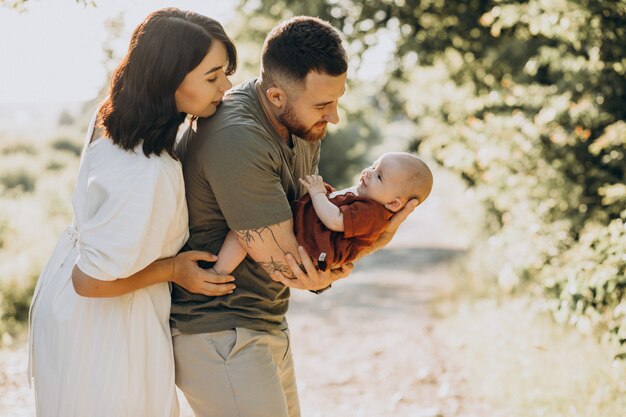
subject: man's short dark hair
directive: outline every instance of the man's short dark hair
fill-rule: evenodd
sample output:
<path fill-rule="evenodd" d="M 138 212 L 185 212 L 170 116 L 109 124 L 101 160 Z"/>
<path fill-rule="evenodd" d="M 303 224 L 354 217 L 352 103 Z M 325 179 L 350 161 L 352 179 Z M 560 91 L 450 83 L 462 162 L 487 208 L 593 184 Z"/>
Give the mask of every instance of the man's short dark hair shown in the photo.
<path fill-rule="evenodd" d="M 311 71 L 334 76 L 338 76 L 347 72 L 348 64 L 347 55 L 341 43 L 341 38 L 336 30 L 327 22 L 316 17 L 302 16 L 297 16 L 286 21 L 275 27 L 266 38 L 263 46 L 262 59 L 262 79 L 266 82 L 302 82 Z"/>

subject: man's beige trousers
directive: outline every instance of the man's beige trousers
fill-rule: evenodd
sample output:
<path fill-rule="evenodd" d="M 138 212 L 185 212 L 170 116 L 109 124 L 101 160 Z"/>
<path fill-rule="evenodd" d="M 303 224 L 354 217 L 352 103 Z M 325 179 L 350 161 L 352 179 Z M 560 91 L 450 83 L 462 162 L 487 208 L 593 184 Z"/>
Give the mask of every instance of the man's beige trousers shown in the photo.
<path fill-rule="evenodd" d="M 300 411 L 290 346 L 288 330 L 258 331 L 242 328 L 211 333 L 193 334 L 181 334 L 173 328 L 173 338 L 176 372 L 176 384 L 184 393 L 196 417 L 300 417 Z"/>

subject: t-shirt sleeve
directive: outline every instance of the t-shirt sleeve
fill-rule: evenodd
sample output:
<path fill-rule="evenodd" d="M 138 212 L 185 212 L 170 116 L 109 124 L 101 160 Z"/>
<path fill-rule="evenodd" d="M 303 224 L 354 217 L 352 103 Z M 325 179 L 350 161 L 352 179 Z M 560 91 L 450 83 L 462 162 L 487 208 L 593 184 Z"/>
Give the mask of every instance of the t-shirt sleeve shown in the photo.
<path fill-rule="evenodd" d="M 91 277 L 102 280 L 113 280 L 127 277 L 143 269 L 151 263 L 161 257 L 165 241 L 168 237 L 170 223 L 177 212 L 177 204 L 176 200 L 178 183 L 158 162 L 122 168 L 111 177 L 96 173 L 90 178 L 86 193 L 86 220 L 79 225 L 79 257 L 77 263 L 78 268 Z"/>
<path fill-rule="evenodd" d="M 291 209 L 281 182 L 279 170 L 281 166 L 280 154 L 271 141 L 264 137 L 264 133 L 250 126 L 231 126 L 228 128 L 216 133 L 204 148 L 201 157 L 205 178 L 209 183 L 221 211 L 230 229 L 235 230 L 247 230 L 279 223 L 291 218 Z"/>
<path fill-rule="evenodd" d="M 346 205 L 340 206 L 340 210 L 343 215 L 344 227 L 344 237 L 348 238 L 378 235 L 384 230 L 387 224 L 387 220 L 382 216 L 380 210 L 376 207 L 377 203 L 366 201 L 358 200 Z"/>

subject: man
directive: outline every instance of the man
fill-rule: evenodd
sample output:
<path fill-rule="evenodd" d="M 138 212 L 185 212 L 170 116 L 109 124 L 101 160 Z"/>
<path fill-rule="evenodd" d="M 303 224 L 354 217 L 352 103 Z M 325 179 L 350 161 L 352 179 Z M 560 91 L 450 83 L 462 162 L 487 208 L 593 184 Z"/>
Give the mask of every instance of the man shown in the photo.
<path fill-rule="evenodd" d="M 328 123 L 338 124 L 337 104 L 345 90 L 348 62 L 339 35 L 329 24 L 317 18 L 297 17 L 278 25 L 268 36 L 263 45 L 261 75 L 230 91 L 213 117 L 198 122 L 196 130 L 189 129 L 178 149 L 183 165 L 190 216 L 190 248 L 218 252 L 229 230 L 233 230 L 249 255 L 233 272 L 236 288 L 232 294 L 220 297 L 209 297 L 192 294 L 179 287 L 173 289 L 172 321 L 177 382 L 198 417 L 268 416 L 275 417 L 296 417 L 300 415 L 285 313 L 288 307 L 289 288 L 318 291 L 329 287 L 332 282 L 348 275 L 351 268 L 324 272 L 318 271 L 294 237 L 290 203 L 307 192 L 297 179 L 317 172 L 321 142 Z M 396 216 L 377 247 L 384 245 L 413 208 L 413 204 Z"/>

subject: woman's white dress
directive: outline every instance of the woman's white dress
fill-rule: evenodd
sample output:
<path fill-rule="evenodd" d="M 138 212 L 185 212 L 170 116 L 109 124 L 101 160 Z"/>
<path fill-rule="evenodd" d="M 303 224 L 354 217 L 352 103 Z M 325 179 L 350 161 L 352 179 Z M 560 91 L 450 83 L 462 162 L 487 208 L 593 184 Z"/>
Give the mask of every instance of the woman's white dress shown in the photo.
<path fill-rule="evenodd" d="M 188 237 L 188 218 L 181 167 L 179 163 L 164 152 L 159 156 L 145 157 L 139 145 L 134 152 L 124 151 L 104 137 L 89 143 L 93 130 L 92 121 L 83 153 L 76 187 L 73 195 L 74 221 L 63 233 L 37 284 L 31 308 L 31 357 L 30 376 L 34 377 L 37 414 L 41 417 L 169 417 L 178 415 L 178 404 L 175 391 L 173 354 L 169 324 L 170 294 L 168 283 L 157 284 L 120 297 L 110 298 L 87 298 L 77 295 L 71 281 L 71 273 L 75 264 L 88 275 L 101 280 L 112 280 L 129 276 L 158 259 L 175 255 Z"/>

